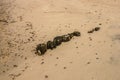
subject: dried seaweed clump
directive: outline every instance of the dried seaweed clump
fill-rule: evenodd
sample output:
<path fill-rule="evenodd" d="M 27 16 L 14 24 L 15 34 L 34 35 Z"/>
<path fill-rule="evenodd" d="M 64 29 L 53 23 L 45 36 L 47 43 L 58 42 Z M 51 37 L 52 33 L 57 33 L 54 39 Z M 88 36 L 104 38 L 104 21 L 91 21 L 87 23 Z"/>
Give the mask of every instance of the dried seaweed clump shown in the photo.
<path fill-rule="evenodd" d="M 67 42 L 71 40 L 72 38 L 72 37 L 76 36 L 80 36 L 82 34 L 80 32 L 76 31 L 72 32 L 74 33 L 65 34 L 67 35 L 58 36 L 53 39 L 53 41 L 48 41 L 45 45 L 45 43 L 38 44 L 36 48 L 37 53 L 38 55 L 42 55 L 46 53 L 45 52 L 49 49 L 53 50 L 53 49 L 62 44 L 62 42 Z"/>

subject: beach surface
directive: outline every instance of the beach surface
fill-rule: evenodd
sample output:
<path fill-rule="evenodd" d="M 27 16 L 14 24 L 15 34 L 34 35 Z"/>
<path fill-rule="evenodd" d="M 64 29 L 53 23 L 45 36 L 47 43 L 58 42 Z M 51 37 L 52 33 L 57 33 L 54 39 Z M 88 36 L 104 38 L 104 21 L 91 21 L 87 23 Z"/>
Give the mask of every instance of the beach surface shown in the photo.
<path fill-rule="evenodd" d="M 0 80 L 120 80 L 120 0 L 0 0 Z M 41 43 L 45 43 L 50 40 L 53 40 L 54 37 L 64 35 L 75 31 L 79 31 L 81 34 L 81 36 L 72 38 L 71 41 L 62 44 L 56 48 L 52 50 L 48 50 L 44 55 L 40 56 L 35 54 L 36 50 L 36 46 Z M 100 30 L 89 33 L 88 32 L 96 27 L 100 27 Z"/>

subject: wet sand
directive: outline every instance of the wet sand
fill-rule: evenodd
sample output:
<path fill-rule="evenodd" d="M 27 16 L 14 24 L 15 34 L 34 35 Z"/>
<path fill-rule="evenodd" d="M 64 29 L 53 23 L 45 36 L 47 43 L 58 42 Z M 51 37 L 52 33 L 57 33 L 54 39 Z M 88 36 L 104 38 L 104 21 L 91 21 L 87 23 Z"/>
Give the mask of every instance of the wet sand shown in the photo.
<path fill-rule="evenodd" d="M 120 13 L 120 0 L 91 0 L 93 1 L 87 0 L 31 0 L 27 1 L 23 0 L 3 0 L 5 1 L 0 0 L 0 80 L 74 80 L 120 80 L 120 69 L 119 71 L 120 63 Z M 81 31 L 81 37 L 75 37 L 68 42 L 62 44 L 53 50 L 48 50 L 43 56 L 39 56 L 35 54 L 35 49 L 37 45 L 41 43 L 45 43 L 49 40 L 51 40 L 56 36 L 63 35 L 75 31 Z M 96 27 L 100 27 L 100 31 L 94 31 L 92 34 L 87 32 L 91 30 Z"/>

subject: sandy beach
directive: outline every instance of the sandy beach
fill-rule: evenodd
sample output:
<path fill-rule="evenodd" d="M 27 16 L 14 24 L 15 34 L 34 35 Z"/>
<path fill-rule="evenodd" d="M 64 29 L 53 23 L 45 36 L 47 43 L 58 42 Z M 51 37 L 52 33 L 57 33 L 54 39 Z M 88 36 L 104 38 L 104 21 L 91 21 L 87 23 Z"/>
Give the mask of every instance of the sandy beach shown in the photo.
<path fill-rule="evenodd" d="M 0 0 L 0 80 L 120 80 L 120 22 L 120 0 Z M 75 31 L 79 31 L 82 35 L 79 37 L 74 37 L 68 42 L 62 44 L 56 48 L 52 50 L 48 50 L 44 55 L 40 56 L 35 54 L 37 44 L 45 43 L 50 40 L 53 40 L 54 37 L 64 35 Z M 99 26 L 100 30 L 89 33 L 87 32 L 94 28 Z"/>

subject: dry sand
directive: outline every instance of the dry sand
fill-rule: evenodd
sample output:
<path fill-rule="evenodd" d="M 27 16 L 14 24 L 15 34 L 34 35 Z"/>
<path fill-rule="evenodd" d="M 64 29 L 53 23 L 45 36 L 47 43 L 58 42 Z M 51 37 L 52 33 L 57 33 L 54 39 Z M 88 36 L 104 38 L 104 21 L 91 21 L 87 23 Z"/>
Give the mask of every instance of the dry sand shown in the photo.
<path fill-rule="evenodd" d="M 0 0 L 0 80 L 120 80 L 120 0 Z M 35 55 L 35 51 L 36 45 L 40 43 L 47 42 L 48 40 L 52 40 L 55 36 L 66 34 L 76 30 L 81 32 L 81 37 L 74 37 L 70 42 L 64 43 L 55 49 L 53 50 L 48 50 L 45 55 L 41 56 Z M 89 34 L 86 32 L 96 27 L 100 27 L 99 31 Z"/>

